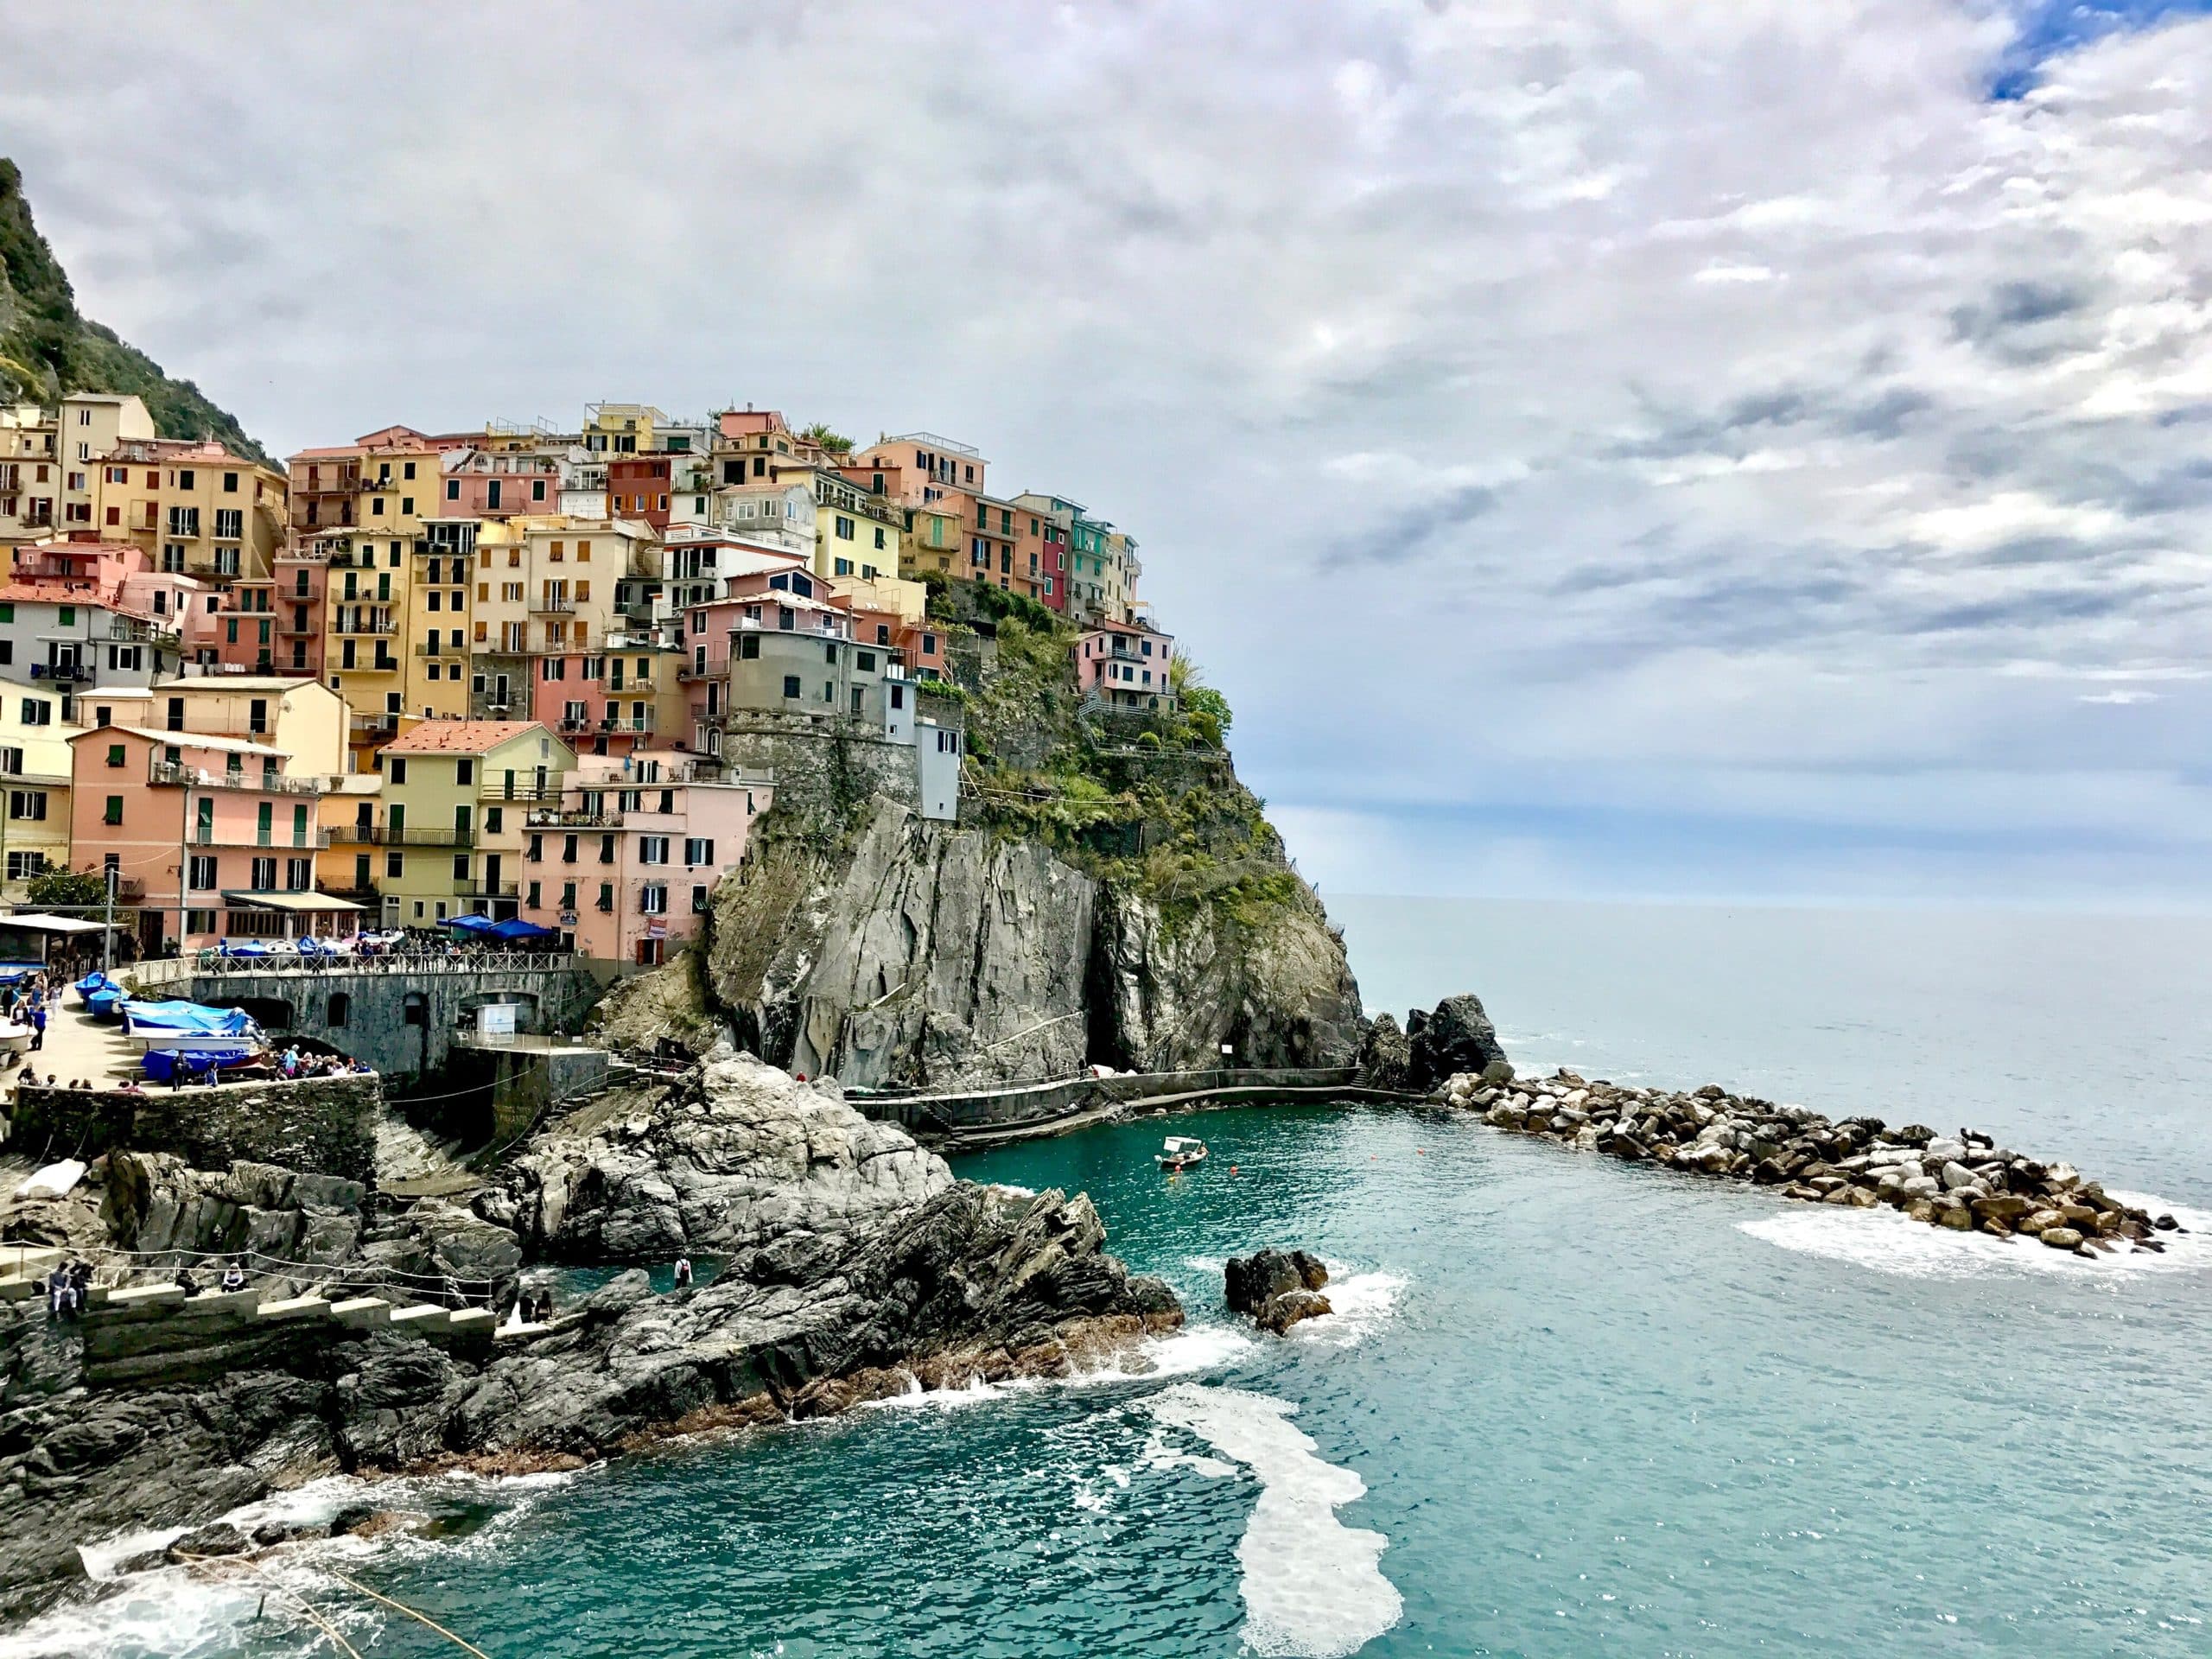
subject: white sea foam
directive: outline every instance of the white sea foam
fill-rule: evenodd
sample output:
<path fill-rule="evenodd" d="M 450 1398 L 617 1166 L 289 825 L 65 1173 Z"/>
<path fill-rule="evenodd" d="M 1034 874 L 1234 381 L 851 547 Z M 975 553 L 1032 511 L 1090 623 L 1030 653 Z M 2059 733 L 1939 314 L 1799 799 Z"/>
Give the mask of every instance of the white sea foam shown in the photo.
<path fill-rule="evenodd" d="M 1357 1474 L 1320 1459 L 1314 1441 L 1288 1422 L 1297 1408 L 1289 1402 L 1244 1390 L 1179 1383 L 1152 1397 L 1147 1404 L 1159 1420 L 1195 1435 L 1249 1470 L 1262 1485 L 1237 1552 L 1247 1614 L 1243 1639 L 1256 1655 L 1321 1659 L 1351 1654 L 1400 1620 L 1402 1598 L 1378 1567 L 1388 1541 L 1381 1533 L 1344 1527 L 1334 1511 L 1366 1491 Z M 1228 1471 L 1215 1460 L 1190 1458 L 1184 1464 L 1209 1474 Z M 1147 1461 L 1157 1466 L 1171 1458 L 1163 1446 L 1158 1458 L 1147 1448 Z"/>
<path fill-rule="evenodd" d="M 296 1624 L 306 1638 L 315 1635 L 292 1596 L 303 1596 L 362 1647 L 383 1618 L 324 1575 L 321 1565 L 374 1554 L 475 1555 L 505 1548 L 507 1536 L 543 1495 L 581 1477 L 579 1471 L 508 1477 L 456 1474 L 369 1483 L 341 1476 L 315 1481 L 238 1508 L 220 1517 L 246 1532 L 271 1521 L 298 1524 L 329 1522 L 341 1509 L 366 1501 L 396 1512 L 449 1510 L 457 1498 L 498 1498 L 502 1507 L 480 1529 L 463 1537 L 428 1538 L 397 1531 L 371 1540 L 353 1536 L 301 1541 L 243 1560 L 118 1572 L 119 1563 L 171 1542 L 189 1529 L 177 1527 L 135 1532 L 79 1545 L 90 1579 L 111 1586 L 93 1601 L 54 1610 L 0 1637 L 0 1659 L 96 1659 L 116 1653 L 158 1653 L 181 1659 L 208 1659 L 236 1652 L 238 1629 L 257 1618 L 280 1630 Z"/>
<path fill-rule="evenodd" d="M 1293 1325 L 1287 1335 L 1290 1340 L 1347 1348 L 1363 1341 L 1391 1319 L 1408 1281 L 1400 1275 L 1382 1271 L 1345 1274 L 1337 1263 L 1329 1263 L 1331 1276 L 1322 1293 L 1332 1304 L 1332 1314 Z"/>
<path fill-rule="evenodd" d="M 1988 1275 L 2045 1274 L 2113 1281 L 2154 1274 L 2199 1271 L 2212 1264 L 2212 1213 L 2169 1204 L 2159 1198 L 2108 1190 L 2113 1198 L 2158 1214 L 2171 1213 L 2189 1232 L 2158 1236 L 2166 1247 L 2164 1254 L 2120 1248 L 2087 1259 L 2045 1247 L 2029 1236 L 2004 1241 L 1980 1232 L 1958 1232 L 1930 1226 L 1889 1209 L 1859 1210 L 1794 1204 L 1785 1210 L 1738 1224 L 1739 1230 L 1782 1248 L 1901 1276 L 1955 1278 Z"/>

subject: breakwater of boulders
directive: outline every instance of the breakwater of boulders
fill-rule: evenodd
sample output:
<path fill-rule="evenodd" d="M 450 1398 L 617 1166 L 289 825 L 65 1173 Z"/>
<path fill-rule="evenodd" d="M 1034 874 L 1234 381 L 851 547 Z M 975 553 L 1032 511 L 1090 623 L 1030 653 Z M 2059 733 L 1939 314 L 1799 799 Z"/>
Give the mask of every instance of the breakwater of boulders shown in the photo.
<path fill-rule="evenodd" d="M 2132 1250 L 2164 1251 L 2161 1235 L 2185 1231 L 2171 1214 L 2154 1214 L 2118 1200 L 2066 1164 L 2031 1158 L 1967 1130 L 1947 1135 L 1919 1123 L 1893 1126 L 1870 1116 L 1833 1120 L 1808 1109 L 1730 1094 L 1715 1084 L 1679 1093 L 1587 1080 L 1566 1069 L 1541 1080 L 1512 1079 L 1508 1068 L 1493 1065 L 1484 1071 L 1454 1074 L 1443 1085 L 1442 1098 L 1498 1128 L 1636 1162 L 1775 1188 L 1790 1200 L 1861 1209 L 1886 1206 L 1936 1227 L 2031 1241 L 2081 1256 Z"/>

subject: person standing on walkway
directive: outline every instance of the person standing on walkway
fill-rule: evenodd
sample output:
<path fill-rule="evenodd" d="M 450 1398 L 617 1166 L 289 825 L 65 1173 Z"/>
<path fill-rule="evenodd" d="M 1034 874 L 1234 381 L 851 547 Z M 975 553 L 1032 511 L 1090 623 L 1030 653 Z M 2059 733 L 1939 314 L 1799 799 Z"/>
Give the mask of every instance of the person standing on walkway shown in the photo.
<path fill-rule="evenodd" d="M 33 1033 L 29 1047 L 34 1051 L 41 1050 L 48 1021 L 48 1013 L 45 1002 L 41 1000 L 35 1002 L 31 1009 L 30 1019 Z"/>

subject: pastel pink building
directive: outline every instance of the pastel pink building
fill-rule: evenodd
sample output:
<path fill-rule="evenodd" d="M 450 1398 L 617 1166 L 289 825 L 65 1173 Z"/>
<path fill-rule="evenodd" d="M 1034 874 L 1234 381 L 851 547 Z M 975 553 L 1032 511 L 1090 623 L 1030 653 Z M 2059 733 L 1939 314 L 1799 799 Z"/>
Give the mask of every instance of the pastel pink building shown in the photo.
<path fill-rule="evenodd" d="M 147 954 L 217 944 L 226 938 L 289 937 L 303 931 L 328 931 L 342 907 L 316 893 L 317 855 L 329 839 L 317 810 L 327 779 L 289 775 L 285 753 L 243 739 L 104 725 L 70 737 L 72 750 L 72 840 L 82 868 L 116 868 L 126 893 L 140 912 L 140 947 Z"/>
<path fill-rule="evenodd" d="M 559 512 L 560 486 L 558 467 L 550 461 L 534 457 L 471 449 L 446 454 L 435 505 L 423 516 L 441 518 L 499 518 L 529 514 L 547 515 Z"/>
<path fill-rule="evenodd" d="M 646 750 L 623 760 L 586 754 L 565 778 L 561 805 L 529 811 L 521 872 L 520 916 L 559 932 L 579 955 L 650 965 L 664 961 L 671 948 L 696 936 L 716 882 L 745 859 L 753 827 L 773 799 L 768 779 L 729 771 L 677 750 Z"/>
<path fill-rule="evenodd" d="M 1094 693 L 1116 706 L 1151 709 L 1173 709 L 1175 701 L 1170 686 L 1169 666 L 1173 654 L 1173 637 L 1146 628 L 1100 620 L 1085 630 L 1074 650 L 1079 685 L 1087 695 Z"/>

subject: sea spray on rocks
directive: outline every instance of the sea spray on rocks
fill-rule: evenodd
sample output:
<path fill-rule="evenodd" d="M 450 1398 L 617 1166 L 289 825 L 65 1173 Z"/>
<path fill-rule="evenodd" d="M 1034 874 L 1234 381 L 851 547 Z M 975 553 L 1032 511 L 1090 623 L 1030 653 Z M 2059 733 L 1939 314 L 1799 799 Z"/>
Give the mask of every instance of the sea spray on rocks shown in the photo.
<path fill-rule="evenodd" d="M 2183 1230 L 2175 1218 L 2125 1203 L 2066 1164 L 2039 1162 L 1966 1129 L 1950 1137 L 1919 1124 L 1892 1128 L 1876 1116 L 1832 1120 L 1808 1109 L 1730 1094 L 1716 1084 L 1679 1093 L 1589 1080 L 1562 1068 L 1548 1079 L 1498 1081 L 1493 1073 L 1459 1072 L 1445 1083 L 1442 1098 L 1502 1129 L 1539 1135 L 1573 1147 L 1692 1173 L 1777 1187 L 1792 1200 L 1863 1209 L 1887 1205 L 1929 1225 L 2006 1239 L 2024 1236 L 2083 1257 L 2122 1249 L 2162 1252 L 2158 1234 Z"/>

